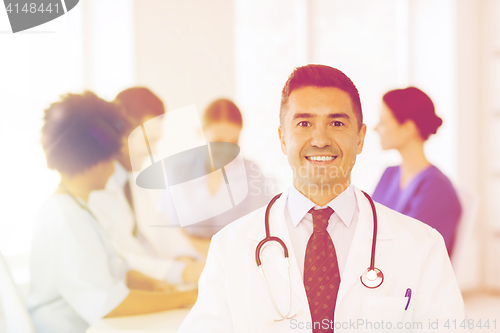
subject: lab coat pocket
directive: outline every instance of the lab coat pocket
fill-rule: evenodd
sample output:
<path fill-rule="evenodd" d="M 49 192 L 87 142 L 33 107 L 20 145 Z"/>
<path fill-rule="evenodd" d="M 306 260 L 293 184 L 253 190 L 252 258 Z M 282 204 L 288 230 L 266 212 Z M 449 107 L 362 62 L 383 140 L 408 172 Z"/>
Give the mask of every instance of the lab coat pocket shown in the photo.
<path fill-rule="evenodd" d="M 365 300 L 363 310 L 364 318 L 360 318 L 364 321 L 365 332 L 384 332 L 388 331 L 395 332 L 408 332 L 405 328 L 405 316 L 407 312 L 405 308 L 408 301 L 408 297 L 370 297 Z"/>

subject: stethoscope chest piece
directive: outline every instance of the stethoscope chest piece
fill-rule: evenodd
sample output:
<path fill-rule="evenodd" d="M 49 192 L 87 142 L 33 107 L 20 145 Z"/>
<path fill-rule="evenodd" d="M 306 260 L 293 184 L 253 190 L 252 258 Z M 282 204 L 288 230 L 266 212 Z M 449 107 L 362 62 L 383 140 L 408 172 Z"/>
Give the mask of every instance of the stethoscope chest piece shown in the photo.
<path fill-rule="evenodd" d="M 368 268 L 361 276 L 360 278 L 361 282 L 365 287 L 370 288 L 376 288 L 380 286 L 383 282 L 384 281 L 384 277 L 383 273 L 377 268 L 375 267 L 372 269 Z"/>

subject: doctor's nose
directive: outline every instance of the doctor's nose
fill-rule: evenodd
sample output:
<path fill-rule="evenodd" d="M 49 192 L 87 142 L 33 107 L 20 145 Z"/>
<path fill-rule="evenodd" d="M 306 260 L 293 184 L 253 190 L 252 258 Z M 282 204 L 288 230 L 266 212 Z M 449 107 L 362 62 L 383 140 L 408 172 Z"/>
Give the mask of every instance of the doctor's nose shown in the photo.
<path fill-rule="evenodd" d="M 316 127 L 318 128 L 315 128 L 312 134 L 311 146 L 316 146 L 314 147 L 322 148 L 330 146 L 332 143 L 332 139 L 329 132 L 327 128 L 320 127 Z"/>

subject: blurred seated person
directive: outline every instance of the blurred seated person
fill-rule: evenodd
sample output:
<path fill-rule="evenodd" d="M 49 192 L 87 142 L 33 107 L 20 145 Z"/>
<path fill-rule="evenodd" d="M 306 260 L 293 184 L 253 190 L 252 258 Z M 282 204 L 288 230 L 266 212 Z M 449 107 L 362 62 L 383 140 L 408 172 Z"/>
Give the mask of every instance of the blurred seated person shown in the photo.
<path fill-rule="evenodd" d="M 151 227 L 164 224 L 164 216 L 157 212 L 157 201 L 154 196 L 154 191 L 138 187 L 135 183 L 132 167 L 142 164 L 147 157 L 141 149 L 128 149 L 137 146 L 129 140 L 140 140 L 144 142 L 143 136 L 136 138 L 130 136 L 131 131 L 148 121 L 165 113 L 164 105 L 160 98 L 148 89 L 143 87 L 133 87 L 120 92 L 114 101 L 121 105 L 125 117 L 131 125 L 125 133 L 120 151 L 116 156 L 115 171 L 108 181 L 105 190 L 93 192 L 89 200 L 89 207 L 108 232 L 132 268 L 149 276 L 174 284 L 197 283 L 204 266 L 203 256 L 195 249 L 182 231 L 177 228 Z M 148 133 L 149 144 L 153 150 L 161 134 L 159 126 L 156 133 Z M 134 159 L 133 165 L 130 159 Z"/>
<path fill-rule="evenodd" d="M 248 194 L 244 200 L 233 208 L 221 214 L 189 226 L 184 227 L 184 230 L 199 247 L 204 242 L 208 245 L 212 236 L 228 224 L 245 215 L 267 204 L 272 197 L 272 180 L 265 177 L 257 164 L 249 160 L 243 159 L 247 178 Z M 238 144 L 243 124 L 242 115 L 238 107 L 231 101 L 227 99 L 218 99 L 211 103 L 204 112 L 202 119 L 203 132 L 207 142 L 227 142 Z M 203 162 L 192 161 L 185 168 L 205 168 L 207 176 L 193 183 L 191 188 L 183 193 L 187 201 L 193 198 L 198 202 L 203 202 L 205 198 L 215 198 L 226 195 L 226 188 L 222 174 L 213 172 L 210 164 Z M 168 189 L 164 195 L 161 202 L 162 210 L 170 220 L 179 224 L 175 209 Z M 224 151 L 216 151 L 211 150 L 213 155 L 224 154 Z"/>
<path fill-rule="evenodd" d="M 387 168 L 383 174 L 373 194 L 374 200 L 392 209 L 426 223 L 440 232 L 443 237 L 450 257 L 458 222 L 461 215 L 461 207 L 458 197 L 450 180 L 435 166 L 428 161 L 424 152 L 424 144 L 431 134 L 435 134 L 442 123 L 442 119 L 436 115 L 432 100 L 422 91 L 414 87 L 388 91 L 383 97 L 383 101 L 380 111 L 380 121 L 375 129 L 380 136 L 383 150 L 396 149 L 402 157 L 401 165 Z"/>
<path fill-rule="evenodd" d="M 43 205 L 37 215 L 34 226 L 30 267 L 31 271 L 30 292 L 27 304 L 38 333 L 50 333 L 59 332 L 84 333 L 89 326 L 102 318 L 155 312 L 180 307 L 192 305 L 197 298 L 197 291 L 178 292 L 168 283 L 151 278 L 129 268 L 126 261 L 119 255 L 108 235 L 87 206 L 89 196 L 92 191 L 102 189 L 114 171 L 113 158 L 120 150 L 123 133 L 129 125 L 121 116 L 120 108 L 116 103 L 108 103 L 89 91 L 82 94 L 68 94 L 45 110 L 44 125 L 42 130 L 41 141 L 46 157 L 48 167 L 57 171 L 61 177 L 59 186 Z"/>

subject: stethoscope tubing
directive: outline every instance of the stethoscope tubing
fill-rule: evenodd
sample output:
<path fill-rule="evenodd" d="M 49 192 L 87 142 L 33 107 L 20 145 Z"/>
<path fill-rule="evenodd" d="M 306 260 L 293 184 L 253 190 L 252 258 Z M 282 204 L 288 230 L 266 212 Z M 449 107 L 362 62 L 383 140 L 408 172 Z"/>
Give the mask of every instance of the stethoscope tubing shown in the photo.
<path fill-rule="evenodd" d="M 371 252 L 370 265 L 365 273 L 361 275 L 360 280 L 365 287 L 372 289 L 379 287 L 382 283 L 384 278 L 382 273 L 379 269 L 375 267 L 375 262 L 376 244 L 378 228 L 378 221 L 376 209 L 373 199 L 366 192 L 362 191 L 369 202 L 371 207 L 373 218 L 373 234 Z M 259 242 L 256 248 L 255 257 L 256 263 L 264 279 L 270 296 L 279 314 L 281 315 L 275 304 L 274 300 L 268 286 L 262 267 L 262 263 L 260 257 L 261 252 L 265 244 L 273 241 L 279 243 L 283 250 L 284 257 L 287 261 L 287 265 L 289 270 L 289 256 L 287 246 L 279 237 L 271 236 L 270 232 L 269 217 L 270 211 L 275 202 L 280 198 L 282 193 L 281 193 L 272 198 L 266 208 L 265 215 L 265 231 L 266 235 L 264 239 Z M 372 282 L 365 283 L 364 278 L 368 273 L 371 273 L 372 279 L 369 277 L 365 277 Z M 282 316 L 283 320 L 288 316 Z M 374 282 L 377 278 L 379 282 Z M 374 273 L 376 277 L 372 277 Z"/>
<path fill-rule="evenodd" d="M 283 194 L 281 193 L 272 198 L 266 208 L 265 217 L 265 227 L 266 237 L 257 244 L 255 255 L 255 259 L 258 267 L 262 266 L 261 265 L 260 253 L 262 248 L 267 242 L 274 241 L 279 243 L 283 249 L 285 258 L 289 258 L 288 251 L 287 247 L 281 239 L 270 235 L 269 216 L 271 208 L 274 204 L 280 197 Z M 372 212 L 373 218 L 373 234 L 371 250 L 371 256 L 369 270 L 375 270 L 375 261 L 376 243 L 378 224 L 378 220 L 375 205 L 372 198 L 365 192 L 363 190 L 362 192 L 368 200 L 370 204 Z"/>
<path fill-rule="evenodd" d="M 278 242 L 281 246 L 283 250 L 285 258 L 289 259 L 288 251 L 287 247 L 281 239 L 277 237 L 270 236 L 269 217 L 270 210 L 273 205 L 280 197 L 282 193 L 281 193 L 273 197 L 266 208 L 265 217 L 265 227 L 266 237 L 260 241 L 256 248 L 256 252 L 255 255 L 257 266 L 260 267 L 262 263 L 261 264 L 260 253 L 262 248 L 267 242 L 274 241 Z"/>

